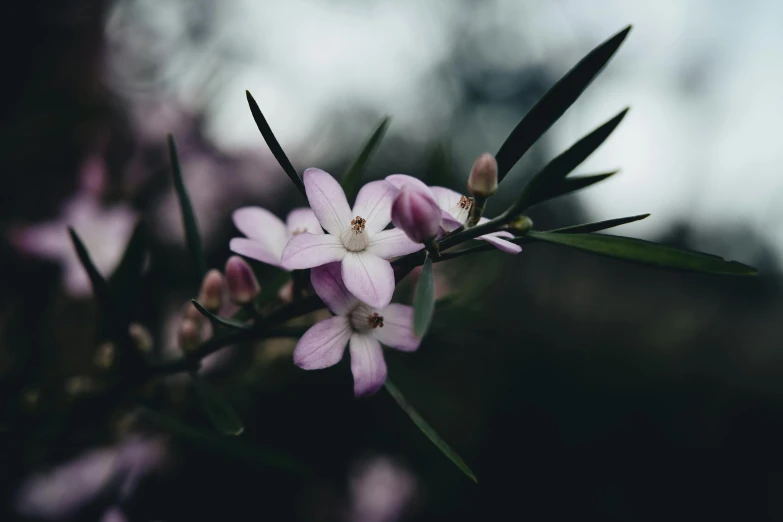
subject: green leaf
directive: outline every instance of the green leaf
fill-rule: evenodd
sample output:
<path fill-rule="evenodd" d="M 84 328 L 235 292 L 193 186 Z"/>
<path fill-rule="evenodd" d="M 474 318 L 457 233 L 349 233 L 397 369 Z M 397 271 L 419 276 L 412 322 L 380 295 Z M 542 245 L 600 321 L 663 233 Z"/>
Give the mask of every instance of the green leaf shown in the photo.
<path fill-rule="evenodd" d="M 448 458 L 467 476 L 472 480 L 477 483 L 477 478 L 465 462 L 443 439 L 431 425 L 427 423 L 415 409 L 410 405 L 397 387 L 387 378 L 384 386 L 400 407 L 411 419 L 414 423 L 435 446 Z"/>
<path fill-rule="evenodd" d="M 212 424 L 219 432 L 225 435 L 238 436 L 244 431 L 244 425 L 229 403 L 203 379 L 198 375 L 192 372 L 192 376 L 196 395 L 202 408 Z"/>
<path fill-rule="evenodd" d="M 172 135 L 168 135 L 168 146 L 172 169 L 173 178 L 175 189 L 180 205 L 184 229 L 185 228 L 186 242 L 198 274 L 199 281 L 203 279 L 207 271 L 207 265 L 197 224 L 193 208 L 185 187 L 183 179 L 174 139 Z"/>
<path fill-rule="evenodd" d="M 213 323 L 235 329 L 247 330 L 251 328 L 251 326 L 242 323 L 234 320 L 231 318 L 227 318 L 221 317 L 213 313 L 206 309 L 199 303 L 195 299 L 191 299 L 193 304 L 199 312 L 207 318 Z"/>
<path fill-rule="evenodd" d="M 94 264 L 84 244 L 81 239 L 73 228 L 69 227 L 68 231 L 80 262 L 85 269 L 87 273 L 92 286 L 94 295 L 104 310 L 113 310 L 113 305 L 110 289 L 108 283 L 100 273 Z"/>
<path fill-rule="evenodd" d="M 670 268 L 716 274 L 735 275 L 753 275 L 757 273 L 756 269 L 734 261 L 727 261 L 715 255 L 683 250 L 633 238 L 596 234 L 581 234 L 529 231 L 526 236 L 532 239 L 561 245 L 609 257 Z"/>
<path fill-rule="evenodd" d="M 241 443 L 239 440 L 216 435 L 203 431 L 173 417 L 145 408 L 143 413 L 163 429 L 192 442 L 234 458 L 244 461 L 272 467 L 301 474 L 310 474 L 310 471 L 292 458 L 279 453 L 262 448 Z"/>
<path fill-rule="evenodd" d="M 590 233 L 600 231 L 645 219 L 650 216 L 650 213 L 627 217 L 617 218 L 596 222 L 576 225 L 549 230 L 545 232 L 554 233 L 568 234 L 579 233 Z"/>
<path fill-rule="evenodd" d="M 553 184 L 546 190 L 539 192 L 529 206 L 532 206 L 588 187 L 594 184 L 602 181 L 616 174 L 618 171 L 592 175 L 567 177 L 563 179 L 558 183 Z"/>
<path fill-rule="evenodd" d="M 136 303 L 145 260 L 147 255 L 148 235 L 147 226 L 140 220 L 136 226 L 118 266 L 108 280 L 109 287 L 116 304 L 121 308 L 118 312 L 126 321 L 130 321 L 130 315 Z"/>
<path fill-rule="evenodd" d="M 390 118 L 385 116 L 380 122 L 365 144 L 362 150 L 345 173 L 342 179 L 342 187 L 349 201 L 353 199 L 358 191 L 367 164 L 374 154 L 385 134 L 389 124 Z"/>
<path fill-rule="evenodd" d="M 537 173 L 524 189 L 518 199 L 507 211 L 507 216 L 514 217 L 523 212 L 533 204 L 544 199 L 561 188 L 565 177 L 580 164 L 604 142 L 619 124 L 629 110 L 626 108 L 614 117 L 581 139 L 564 152 L 552 160 L 541 170 Z"/>
<path fill-rule="evenodd" d="M 261 134 L 275 158 L 297 188 L 304 197 L 307 197 L 302 179 L 293 166 L 280 145 L 262 113 L 258 105 L 249 91 L 246 91 L 246 96 L 252 115 Z"/>
<path fill-rule="evenodd" d="M 631 28 L 629 26 L 594 49 L 553 86 L 522 119 L 497 152 L 496 157 L 500 182 L 518 161 L 555 121 L 572 105 L 614 54 L 626 37 Z"/>
<path fill-rule="evenodd" d="M 423 337 L 429 327 L 433 316 L 435 305 L 435 288 L 432 258 L 429 255 L 422 266 L 419 280 L 417 284 L 413 301 L 414 315 L 414 334 L 418 337 Z"/>

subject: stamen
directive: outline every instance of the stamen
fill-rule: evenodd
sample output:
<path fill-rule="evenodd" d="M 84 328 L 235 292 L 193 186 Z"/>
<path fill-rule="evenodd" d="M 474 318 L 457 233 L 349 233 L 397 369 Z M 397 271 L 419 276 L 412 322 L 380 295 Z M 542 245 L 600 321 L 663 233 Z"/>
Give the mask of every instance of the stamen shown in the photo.
<path fill-rule="evenodd" d="M 367 221 L 359 216 L 357 216 L 351 221 L 352 229 L 353 230 L 359 233 L 363 233 Z"/>
<path fill-rule="evenodd" d="M 369 234 L 365 233 L 366 220 L 359 216 L 357 216 L 350 221 L 351 228 L 344 231 L 341 240 L 348 251 L 355 252 L 361 251 L 365 249 L 369 241 Z"/>
<path fill-rule="evenodd" d="M 368 317 L 368 323 L 372 328 L 376 328 L 378 327 L 383 328 L 384 324 L 383 323 L 384 318 L 381 316 L 376 312 L 377 313 L 374 313 Z"/>
<path fill-rule="evenodd" d="M 458 204 L 460 208 L 466 210 L 470 210 L 473 204 L 473 198 L 467 197 L 463 195 L 460 199 Z"/>

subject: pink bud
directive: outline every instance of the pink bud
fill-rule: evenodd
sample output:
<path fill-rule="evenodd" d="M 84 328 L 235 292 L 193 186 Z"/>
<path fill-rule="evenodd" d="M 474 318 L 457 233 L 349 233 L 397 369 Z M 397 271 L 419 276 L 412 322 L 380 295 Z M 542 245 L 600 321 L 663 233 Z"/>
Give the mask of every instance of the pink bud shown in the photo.
<path fill-rule="evenodd" d="M 439 232 L 442 220 L 442 212 L 438 205 L 433 198 L 422 190 L 408 184 L 402 186 L 392 205 L 391 215 L 394 225 L 403 230 L 410 239 L 417 243 L 423 243 L 432 240 Z"/>
<path fill-rule="evenodd" d="M 218 270 L 212 269 L 205 276 L 202 282 L 198 300 L 201 305 L 207 310 L 215 312 L 222 306 L 222 295 L 223 277 Z"/>
<path fill-rule="evenodd" d="M 250 266 L 240 256 L 233 256 L 228 259 L 225 269 L 226 279 L 230 298 L 236 305 L 244 305 L 251 302 L 260 292 L 260 286 Z"/>
<path fill-rule="evenodd" d="M 484 153 L 477 158 L 471 170 L 467 184 L 468 190 L 472 196 L 487 198 L 491 196 L 496 192 L 498 183 L 498 169 L 495 157 L 488 153 Z"/>

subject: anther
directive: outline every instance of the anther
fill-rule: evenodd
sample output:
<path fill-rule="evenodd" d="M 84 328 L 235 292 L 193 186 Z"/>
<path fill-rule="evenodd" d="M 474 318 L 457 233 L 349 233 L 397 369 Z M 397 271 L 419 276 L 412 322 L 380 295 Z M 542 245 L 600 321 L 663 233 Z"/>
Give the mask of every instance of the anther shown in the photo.
<path fill-rule="evenodd" d="M 356 216 L 355 219 L 351 220 L 351 222 L 352 230 L 357 232 L 362 234 L 365 228 L 366 220 L 359 216 Z"/>
<path fill-rule="evenodd" d="M 373 328 L 379 328 L 377 327 L 383 328 L 384 324 L 383 323 L 384 318 L 377 313 L 374 313 L 368 317 L 368 324 Z"/>

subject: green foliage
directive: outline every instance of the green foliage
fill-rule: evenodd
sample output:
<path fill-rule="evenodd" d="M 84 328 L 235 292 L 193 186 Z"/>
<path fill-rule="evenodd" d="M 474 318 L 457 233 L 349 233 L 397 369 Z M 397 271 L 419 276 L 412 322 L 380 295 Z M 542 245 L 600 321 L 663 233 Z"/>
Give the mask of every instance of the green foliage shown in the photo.
<path fill-rule="evenodd" d="M 342 180 L 342 187 L 349 202 L 353 200 L 360 187 L 366 166 L 378 148 L 386 132 L 390 121 L 390 117 L 383 117 L 367 141 L 359 154 L 344 174 Z"/>
<path fill-rule="evenodd" d="M 227 401 L 203 379 L 199 375 L 192 373 L 192 377 L 195 391 L 202 409 L 215 429 L 224 435 L 237 436 L 241 434 L 244 430 L 244 426 L 241 420 Z"/>
<path fill-rule="evenodd" d="M 414 334 L 418 337 L 422 337 L 427 331 L 432 320 L 435 306 L 435 287 L 432 258 L 428 255 L 422 267 L 419 280 L 416 289 L 413 301 L 414 315 Z"/>
<path fill-rule="evenodd" d="M 207 265 L 199 232 L 193 208 L 185 187 L 175 144 L 173 136 L 168 135 L 168 146 L 172 169 L 173 178 L 175 189 L 180 205 L 184 229 L 186 236 L 186 242 L 197 271 L 199 281 L 203 278 L 207 271 Z"/>

